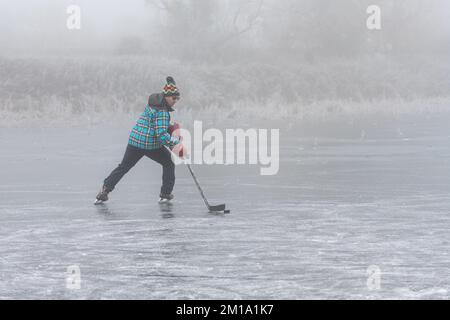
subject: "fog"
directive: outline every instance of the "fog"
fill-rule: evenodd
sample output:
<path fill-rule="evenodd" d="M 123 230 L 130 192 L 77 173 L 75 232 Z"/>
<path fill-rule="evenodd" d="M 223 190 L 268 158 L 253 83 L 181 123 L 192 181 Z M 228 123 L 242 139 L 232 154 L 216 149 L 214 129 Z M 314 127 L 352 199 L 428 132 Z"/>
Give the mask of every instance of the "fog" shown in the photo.
<path fill-rule="evenodd" d="M 448 53 L 450 39 L 449 2 L 444 0 L 373 1 L 289 0 L 280 1 L 266 0 L 227 1 L 195 0 L 135 0 L 124 3 L 118 0 L 82 1 L 20 0 L 15 2 L 5 1 L 0 2 L 0 43 L 2 55 L 109 54 L 164 54 L 184 60 L 195 59 L 220 60 L 230 58 L 235 61 L 250 55 L 252 59 L 299 58 L 321 55 L 348 57 L 377 51 L 402 53 Z M 373 31 L 366 29 L 367 7 L 374 4 L 381 8 L 381 30 Z M 69 30 L 67 24 L 70 14 L 66 11 L 70 4 L 79 6 L 81 29 Z"/>
<path fill-rule="evenodd" d="M 13 54 L 36 55 L 72 54 L 77 53 L 104 53 L 113 52 L 114 47 L 120 39 L 129 35 L 144 37 L 150 27 L 149 23 L 152 19 L 152 10 L 142 1 L 134 1 L 125 7 L 123 2 L 117 0 L 109 1 L 80 1 L 76 2 L 63 0 L 62 1 L 40 0 L 24 1 L 20 0 L 14 2 L 2 1 L 0 7 L 1 44 L 3 53 Z M 66 9 L 71 5 L 78 5 L 81 10 L 81 28 L 75 31 L 67 29 L 67 20 L 70 15 Z"/>
<path fill-rule="evenodd" d="M 389 115 L 407 112 L 415 114 L 424 110 L 442 110 L 450 91 L 450 23 L 448 17 L 450 4 L 445 0 L 371 1 L 294 0 L 276 1 L 272 0 L 222 1 L 200 0 L 134 0 L 124 5 L 122 1 L 21 1 L 2 1 L 0 5 L 0 100 L 3 122 L 9 125 L 25 118 L 40 120 L 58 111 L 58 118 L 71 119 L 89 114 L 91 119 L 104 121 L 104 106 L 109 105 L 107 116 L 120 114 L 133 118 L 141 108 L 143 97 L 160 88 L 166 76 L 171 73 L 181 84 L 182 102 L 191 111 L 203 108 L 212 115 L 222 114 L 226 118 L 249 118 L 267 115 L 295 120 L 305 119 L 326 121 L 342 116 L 346 119 L 383 113 Z M 380 100 L 391 100 L 388 108 L 380 108 Z M 281 103 L 286 111 L 283 115 L 275 112 Z M 420 99 L 434 99 L 430 108 Z M 375 4 L 380 9 L 379 15 L 369 6 Z M 263 105 L 267 113 L 254 113 Z M 406 104 L 414 100 L 418 108 Z M 185 119 L 190 120 L 194 115 L 188 112 Z"/>
<path fill-rule="evenodd" d="M 317 299 L 449 298 L 449 290 L 450 160 L 450 1 L 446 0 L 104 0 L 0 0 L 0 299 L 193 299 Z M 231 214 L 209 213 L 184 165 L 176 168 L 175 198 L 168 207 L 158 206 L 161 166 L 146 158 L 131 170 L 101 207 L 92 204 L 102 182 L 123 157 L 130 131 L 147 105 L 149 94 L 161 92 L 169 75 L 174 78 L 181 96 L 170 118 L 189 130 L 200 120 L 204 132 L 244 129 L 255 133 L 275 129 L 278 136 L 267 149 L 276 161 L 275 175 L 263 176 L 254 164 L 192 164 L 211 204 L 225 203 Z M 73 290 L 70 267 L 81 271 L 81 287 Z M 379 288 L 370 285 L 370 269 L 382 276 Z M 244 136 L 240 155 L 256 151 L 255 143 L 247 149 Z M 259 157 L 264 143 L 258 134 Z M 207 140 L 201 132 L 196 141 Z"/>

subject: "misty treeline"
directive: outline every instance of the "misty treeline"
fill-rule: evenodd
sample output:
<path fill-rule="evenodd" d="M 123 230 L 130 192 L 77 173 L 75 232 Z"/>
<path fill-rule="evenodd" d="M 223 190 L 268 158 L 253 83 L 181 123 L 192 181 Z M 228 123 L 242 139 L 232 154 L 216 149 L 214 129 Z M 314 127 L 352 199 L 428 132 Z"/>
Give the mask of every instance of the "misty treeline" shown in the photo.
<path fill-rule="evenodd" d="M 161 90 L 167 75 L 175 76 L 181 92 L 180 110 L 189 110 L 187 117 L 195 117 L 196 112 L 208 113 L 234 119 L 245 114 L 249 117 L 282 117 L 293 120 L 305 117 L 327 119 L 337 115 L 362 114 L 431 112 L 449 105 L 450 81 L 450 63 L 449 59 L 450 25 L 445 0 L 370 1 L 366 0 L 164 0 L 145 0 L 143 8 L 150 14 L 145 29 L 138 32 L 125 31 L 117 35 L 112 32 L 102 42 L 93 36 L 88 23 L 84 23 L 81 32 L 66 32 L 56 50 L 41 54 L 37 47 L 53 48 L 48 42 L 27 51 L 26 55 L 0 55 L 0 112 L 2 123 L 10 123 L 12 119 L 73 118 L 90 119 L 96 115 L 100 120 L 111 114 L 127 114 L 134 118 L 145 105 L 148 94 Z M 366 25 L 368 6 L 374 4 L 381 8 L 381 30 L 369 30 Z"/>
<path fill-rule="evenodd" d="M 344 1 L 328 0 L 227 0 L 146 0 L 147 4 L 160 12 L 160 19 L 154 22 L 154 31 L 151 36 L 152 40 L 145 49 L 155 54 L 161 50 L 182 59 L 193 60 L 237 61 L 260 60 L 266 61 L 283 60 L 293 61 L 304 60 L 311 62 L 327 57 L 338 57 L 351 58 L 374 53 L 389 54 L 450 53 L 450 28 L 448 22 L 448 12 L 441 6 L 444 2 L 440 0 L 425 1 L 421 0 L 396 1 L 388 0 L 348 0 Z M 366 10 L 370 5 L 378 5 L 381 11 L 381 30 L 369 30 L 365 24 L 370 15 Z"/>

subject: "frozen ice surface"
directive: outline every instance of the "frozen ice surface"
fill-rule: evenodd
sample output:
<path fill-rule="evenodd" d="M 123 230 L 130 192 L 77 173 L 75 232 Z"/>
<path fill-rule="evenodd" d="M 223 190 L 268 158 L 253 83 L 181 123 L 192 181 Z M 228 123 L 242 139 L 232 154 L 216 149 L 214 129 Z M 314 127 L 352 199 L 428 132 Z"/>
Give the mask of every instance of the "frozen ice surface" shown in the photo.
<path fill-rule="evenodd" d="M 345 138 L 310 137 L 281 131 L 281 159 L 279 175 L 259 176 L 259 166 L 193 166 L 211 204 L 226 202 L 231 214 L 208 213 L 186 168 L 177 166 L 176 197 L 172 206 L 161 206 L 157 203 L 161 171 L 158 165 L 144 158 L 119 184 L 106 205 L 96 206 L 92 204 L 104 178 L 120 161 L 127 142 L 128 127 L 0 129 L 0 168 L 0 299 L 326 299 L 330 298 L 345 299 L 448 299 L 450 286 L 450 217 L 450 135 L 445 125 L 424 127 L 402 125 L 402 134 L 394 126 L 386 131 L 367 128 L 363 137 L 358 132 Z M 76 265 L 81 271 L 80 289 L 66 288 L 67 267 Z M 378 266 L 381 272 L 380 289 L 368 288 L 368 266 Z"/>

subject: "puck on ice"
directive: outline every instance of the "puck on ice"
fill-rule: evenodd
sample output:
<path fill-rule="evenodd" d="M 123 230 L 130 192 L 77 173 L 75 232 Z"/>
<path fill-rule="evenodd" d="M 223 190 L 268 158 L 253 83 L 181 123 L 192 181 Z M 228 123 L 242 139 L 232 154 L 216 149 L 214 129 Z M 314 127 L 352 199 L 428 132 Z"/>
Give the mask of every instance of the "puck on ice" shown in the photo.
<path fill-rule="evenodd" d="M 230 213 L 230 210 L 224 210 L 224 213 Z"/>

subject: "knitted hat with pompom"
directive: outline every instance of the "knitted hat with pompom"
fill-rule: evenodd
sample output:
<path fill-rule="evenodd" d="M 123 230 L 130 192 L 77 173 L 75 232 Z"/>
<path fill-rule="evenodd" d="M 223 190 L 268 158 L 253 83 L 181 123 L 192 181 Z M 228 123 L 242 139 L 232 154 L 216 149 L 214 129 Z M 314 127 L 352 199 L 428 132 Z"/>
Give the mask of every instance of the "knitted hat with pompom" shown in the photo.
<path fill-rule="evenodd" d="M 176 86 L 176 83 L 173 77 L 169 76 L 166 78 L 166 82 L 167 82 L 163 89 L 164 96 L 180 96 L 180 94 Z"/>

